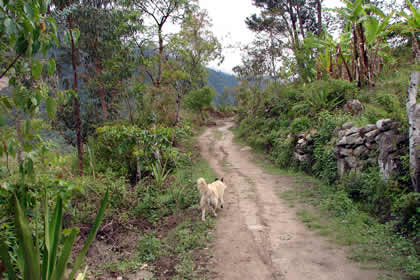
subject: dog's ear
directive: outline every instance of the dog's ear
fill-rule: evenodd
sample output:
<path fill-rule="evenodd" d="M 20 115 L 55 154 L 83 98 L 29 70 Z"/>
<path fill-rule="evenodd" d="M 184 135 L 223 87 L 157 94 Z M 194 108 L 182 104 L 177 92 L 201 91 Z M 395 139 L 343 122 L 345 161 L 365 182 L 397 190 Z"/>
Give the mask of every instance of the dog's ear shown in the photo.
<path fill-rule="evenodd" d="M 218 181 L 219 179 L 216 177 L 214 181 Z"/>
<path fill-rule="evenodd" d="M 219 180 L 222 182 L 223 182 L 223 177 Z"/>

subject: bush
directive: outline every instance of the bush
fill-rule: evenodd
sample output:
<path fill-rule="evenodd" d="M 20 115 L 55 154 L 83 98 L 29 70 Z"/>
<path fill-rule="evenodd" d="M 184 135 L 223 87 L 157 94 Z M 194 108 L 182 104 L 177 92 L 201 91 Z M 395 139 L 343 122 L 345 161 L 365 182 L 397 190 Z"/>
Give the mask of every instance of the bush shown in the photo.
<path fill-rule="evenodd" d="M 412 192 L 407 194 L 402 195 L 397 199 L 393 205 L 393 214 L 400 218 L 400 219 L 397 225 L 401 231 L 406 232 L 420 233 L 420 193 Z"/>
<path fill-rule="evenodd" d="M 355 200 L 361 202 L 361 206 L 370 212 L 385 218 L 390 216 L 391 206 L 394 200 L 401 191 L 390 181 L 384 179 L 377 168 L 370 168 L 359 174 L 351 174 L 342 178 L 342 184 L 346 192 Z"/>
<path fill-rule="evenodd" d="M 347 100 L 355 98 L 358 93 L 357 88 L 352 84 L 346 81 L 338 80 L 320 81 L 316 81 L 310 84 L 309 88 L 303 88 L 302 101 L 294 105 L 292 109 L 296 114 L 301 116 L 304 115 L 315 116 L 319 112 L 324 110 L 329 111 L 334 111 L 335 109 L 343 107 Z"/>
<path fill-rule="evenodd" d="M 367 104 L 366 103 L 364 112 L 362 113 L 362 117 L 365 117 L 369 123 L 376 123 L 377 120 L 388 118 L 390 116 L 388 112 L 382 108 L 378 107 L 377 105 Z"/>
<path fill-rule="evenodd" d="M 153 129 L 142 129 L 136 126 L 122 125 L 111 125 L 101 127 L 97 129 L 97 136 L 93 149 L 97 163 L 97 167 L 99 171 L 104 171 L 109 168 L 119 176 L 124 176 L 134 183 L 139 179 L 150 174 L 155 163 L 158 162 L 162 164 L 166 163 L 166 168 L 171 169 L 175 167 L 179 156 L 178 150 L 172 146 L 173 139 L 181 132 L 175 128 L 167 128 L 159 126 Z M 141 173 L 137 174 L 139 170 Z"/>
<path fill-rule="evenodd" d="M 311 127 L 311 120 L 307 117 L 302 117 L 294 119 L 290 125 L 290 128 L 291 132 L 296 133 L 309 130 Z"/>
<path fill-rule="evenodd" d="M 272 148 L 270 152 L 270 156 L 274 163 L 281 168 L 285 168 L 287 169 L 294 166 L 293 155 L 293 154 L 295 143 L 296 142 L 291 139 L 277 138 L 274 142 Z"/>
<path fill-rule="evenodd" d="M 349 215 L 351 215 L 357 211 L 357 207 L 356 206 L 353 202 L 348 196 L 346 192 L 342 191 L 338 191 L 334 193 L 332 193 L 325 199 L 321 201 L 321 209 L 325 210 L 329 212 L 333 215 L 337 217 L 343 218 Z"/>

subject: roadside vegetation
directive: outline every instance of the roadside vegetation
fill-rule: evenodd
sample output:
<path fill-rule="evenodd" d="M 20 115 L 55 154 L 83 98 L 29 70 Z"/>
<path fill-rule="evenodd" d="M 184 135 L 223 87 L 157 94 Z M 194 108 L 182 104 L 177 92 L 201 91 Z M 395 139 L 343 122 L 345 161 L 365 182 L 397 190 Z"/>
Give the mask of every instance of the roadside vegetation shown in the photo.
<path fill-rule="evenodd" d="M 356 130 L 369 124 L 376 126 L 378 120 L 391 119 L 402 138 L 408 139 L 411 116 L 407 109 L 407 97 L 411 91 L 418 94 L 416 83 L 418 73 L 419 10 L 410 2 L 401 3 L 401 10 L 384 2 L 344 1 L 340 8 L 324 9 L 319 1 L 293 6 L 293 1 L 276 2 L 266 1 L 253 1 L 259 11 L 247 19 L 248 26 L 257 36 L 256 42 L 244 49 L 242 64 L 235 68 L 241 82 L 235 89 L 237 106 L 237 125 L 235 133 L 240 142 L 244 142 L 263 154 L 275 167 L 268 168 L 305 173 L 313 177 L 289 192 L 280 194 L 285 199 L 310 203 L 322 212 L 313 212 L 299 206 L 297 215 L 310 228 L 340 244 L 349 245 L 351 249 L 350 258 L 367 264 L 379 262 L 379 267 L 396 271 L 409 279 L 419 279 L 420 263 L 420 197 L 416 183 L 412 152 L 417 150 L 406 140 L 399 143 L 397 150 L 401 153 L 394 162 L 395 166 L 392 175 L 385 177 L 378 164 L 380 148 L 372 149 L 370 154 L 361 156 L 361 164 L 356 169 L 346 162 L 344 166 L 337 165 L 341 155 L 337 142 L 340 138 L 339 132 L 346 123 Z M 303 143 L 309 143 L 300 155 L 297 147 Z M 305 9 L 317 8 L 315 13 L 306 13 Z M 354 157 L 351 147 L 346 146 L 348 152 Z"/>
<path fill-rule="evenodd" d="M 126 279 L 194 279 L 206 277 L 207 246 L 212 239 L 213 220 L 200 221 L 197 206 L 200 198 L 195 184 L 198 176 L 210 181 L 216 177 L 200 157 L 195 138 L 201 127 L 207 123 L 215 109 L 212 103 L 216 93 L 206 85 L 208 72 L 206 66 L 210 61 L 222 59 L 220 43 L 209 30 L 210 21 L 206 13 L 194 1 L 180 0 L 148 1 L 90 1 L 74 2 L 32 0 L 20 2 L 3 1 L 0 6 L 0 144 L 0 279 L 109 279 L 119 277 Z M 166 34 L 166 20 L 174 22 L 181 28 L 177 34 Z M 164 19 L 160 22 L 152 21 L 157 18 Z"/>

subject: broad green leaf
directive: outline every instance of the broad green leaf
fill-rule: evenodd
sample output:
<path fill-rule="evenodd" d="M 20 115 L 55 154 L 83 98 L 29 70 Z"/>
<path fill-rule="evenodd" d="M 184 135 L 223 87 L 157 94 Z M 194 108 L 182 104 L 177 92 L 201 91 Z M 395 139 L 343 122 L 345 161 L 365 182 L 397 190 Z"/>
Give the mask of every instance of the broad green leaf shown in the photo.
<path fill-rule="evenodd" d="M 53 33 L 49 33 L 52 38 L 53 38 L 56 45 L 57 48 L 59 45 L 59 41 L 57 35 Z"/>
<path fill-rule="evenodd" d="M 7 121 L 7 118 L 5 114 L 3 112 L 0 116 L 0 127 L 1 127 L 5 125 L 6 125 Z"/>
<path fill-rule="evenodd" d="M 33 172 L 33 162 L 31 158 L 29 158 L 25 160 L 24 165 L 24 170 L 25 174 L 29 174 L 30 176 Z"/>
<path fill-rule="evenodd" d="M 54 267 L 56 264 L 56 260 L 58 247 L 60 239 L 60 235 L 62 227 L 62 222 L 63 208 L 62 201 L 61 197 L 57 194 L 56 205 L 50 225 L 49 230 L 50 247 L 47 248 L 48 252 L 48 260 L 47 279 L 49 279 L 49 276 L 52 275 Z"/>
<path fill-rule="evenodd" d="M 28 45 L 28 41 L 25 38 L 24 34 L 20 34 L 16 42 L 16 50 L 17 54 L 24 54 L 27 50 Z"/>
<path fill-rule="evenodd" d="M 73 29 L 72 32 L 74 43 L 76 46 L 78 41 L 79 40 L 80 34 L 80 30 L 78 29 Z"/>
<path fill-rule="evenodd" d="M 79 228 L 71 228 L 73 229 L 68 229 L 63 231 L 62 236 L 63 234 L 63 248 L 62 248 L 60 257 L 59 257 L 55 268 L 52 275 L 51 274 L 51 279 L 55 280 L 59 280 L 63 279 L 67 264 L 72 251 L 72 248 L 76 237 L 79 232 Z"/>
<path fill-rule="evenodd" d="M 57 105 L 56 101 L 52 97 L 48 97 L 46 100 L 46 109 L 49 117 L 52 119 L 54 118 L 57 111 Z"/>
<path fill-rule="evenodd" d="M 105 194 L 104 198 L 102 199 L 100 208 L 97 215 L 92 228 L 84 245 L 82 249 L 76 259 L 74 265 L 73 269 L 70 274 L 69 279 L 73 279 L 76 273 L 79 269 L 84 260 L 86 254 L 97 232 L 102 221 L 109 196 L 108 190 Z"/>
<path fill-rule="evenodd" d="M 377 33 L 379 25 L 379 21 L 373 17 L 370 17 L 366 22 L 366 35 L 367 43 L 370 44 L 374 42 L 377 38 L 378 33 Z"/>
<path fill-rule="evenodd" d="M 51 76 L 53 75 L 56 69 L 56 63 L 54 59 L 52 58 L 50 58 L 48 62 L 48 75 Z"/>
<path fill-rule="evenodd" d="M 34 79 L 38 79 L 41 75 L 42 74 L 42 70 L 43 66 L 39 60 L 35 59 L 33 59 L 32 62 L 32 75 Z"/>
<path fill-rule="evenodd" d="M 47 252 L 45 252 L 43 256 L 42 271 L 42 275 L 43 279 L 47 279 L 48 267 L 49 263 L 48 262 L 48 247 L 49 249 L 51 245 L 50 236 L 50 232 L 49 215 L 48 198 L 48 194 L 46 190 L 44 190 L 44 194 L 42 204 L 43 204 L 44 220 L 44 237 L 45 247 L 47 248 Z"/>
<path fill-rule="evenodd" d="M 30 229 L 28 221 L 23 212 L 18 199 L 16 195 L 15 196 L 16 225 L 16 228 L 19 245 L 23 250 L 24 268 L 24 280 L 40 280 L 40 261 L 39 250 L 37 246 L 34 246 L 34 241 L 32 237 L 32 230 Z"/>

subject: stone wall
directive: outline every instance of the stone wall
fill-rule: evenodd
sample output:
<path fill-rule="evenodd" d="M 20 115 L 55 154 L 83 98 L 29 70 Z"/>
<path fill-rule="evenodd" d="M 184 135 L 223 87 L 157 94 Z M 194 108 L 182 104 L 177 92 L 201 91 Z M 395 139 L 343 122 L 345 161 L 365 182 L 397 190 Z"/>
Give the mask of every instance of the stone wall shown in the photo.
<path fill-rule="evenodd" d="M 407 152 L 408 142 L 408 137 L 402 134 L 397 125 L 390 119 L 379 120 L 376 124 L 371 124 L 358 128 L 354 127 L 353 123 L 347 123 L 335 129 L 336 141 L 336 145 L 334 151 L 337 161 L 338 174 L 340 177 L 349 172 L 359 172 L 364 166 L 377 164 L 385 178 L 388 178 L 392 173 L 398 169 L 401 163 L 401 156 Z M 299 134 L 294 153 L 296 160 L 302 163 L 306 162 L 310 162 L 312 138 L 310 134 Z"/>

